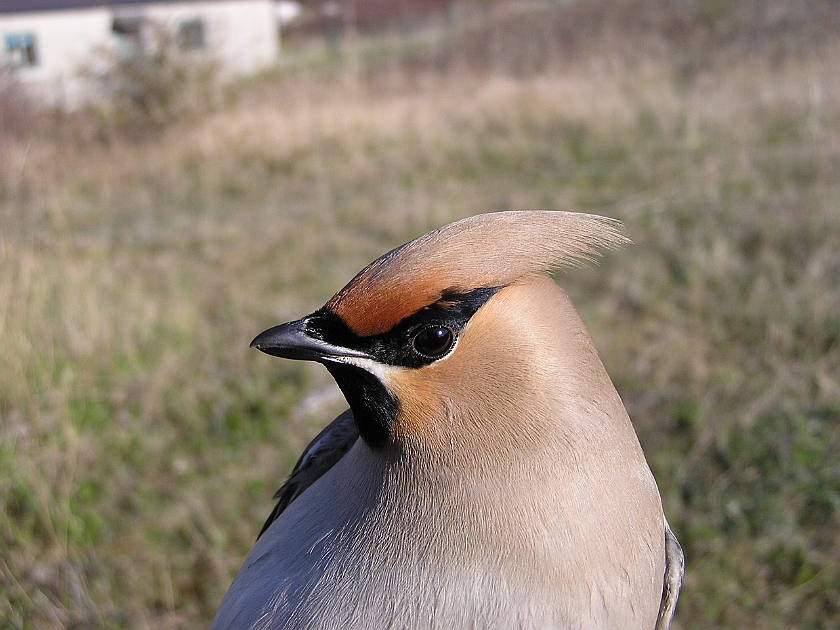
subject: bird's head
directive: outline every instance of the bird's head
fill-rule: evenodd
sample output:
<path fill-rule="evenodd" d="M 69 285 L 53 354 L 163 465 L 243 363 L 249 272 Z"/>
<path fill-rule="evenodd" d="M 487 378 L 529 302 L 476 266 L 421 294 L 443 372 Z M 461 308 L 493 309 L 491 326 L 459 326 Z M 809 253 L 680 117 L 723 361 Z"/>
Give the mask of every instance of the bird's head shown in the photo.
<path fill-rule="evenodd" d="M 503 422 L 507 410 L 538 404 L 539 388 L 545 386 L 543 373 L 575 369 L 570 362 L 564 364 L 553 338 L 570 338 L 569 352 L 580 353 L 577 330 L 582 327 L 569 302 L 547 274 L 558 268 L 594 259 L 601 250 L 626 243 L 618 222 L 593 215 L 547 211 L 486 213 L 458 221 L 413 240 L 372 262 L 319 310 L 299 320 L 268 329 L 253 340 L 252 347 L 279 357 L 317 361 L 325 365 L 341 388 L 354 414 L 362 439 L 374 450 L 396 442 L 404 445 L 433 441 L 438 445 L 453 444 L 489 416 Z M 528 430 L 521 422 L 516 431 Z"/>

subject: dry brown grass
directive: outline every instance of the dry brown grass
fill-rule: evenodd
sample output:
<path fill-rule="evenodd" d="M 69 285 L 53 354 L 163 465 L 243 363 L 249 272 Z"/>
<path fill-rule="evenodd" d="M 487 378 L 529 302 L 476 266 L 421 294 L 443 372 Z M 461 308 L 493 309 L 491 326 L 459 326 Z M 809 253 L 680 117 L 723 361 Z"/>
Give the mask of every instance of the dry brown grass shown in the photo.
<path fill-rule="evenodd" d="M 142 141 L 127 138 L 83 115 L 41 122 L 41 130 L 4 136 L 0 180 L 0 495 L 6 517 L 0 524 L 0 626 L 16 628 L 97 627 L 189 628 L 208 621 L 270 507 L 270 495 L 309 438 L 342 404 L 327 376 L 315 366 L 291 365 L 249 352 L 248 342 L 259 330 L 322 305 L 361 266 L 390 247 L 452 219 L 487 210 L 544 207 L 602 212 L 623 219 L 636 245 L 601 264 L 560 278 L 580 306 L 626 402 L 660 481 L 669 516 L 688 553 L 689 568 L 678 614 L 678 628 L 838 628 L 840 576 L 840 181 L 840 43 L 833 3 L 664 3 L 643 1 L 530 8 L 530 19 L 493 19 L 484 31 L 465 30 L 459 44 L 366 66 L 351 80 L 333 81 L 319 68 L 269 77 L 247 86 L 237 105 L 172 125 Z"/>

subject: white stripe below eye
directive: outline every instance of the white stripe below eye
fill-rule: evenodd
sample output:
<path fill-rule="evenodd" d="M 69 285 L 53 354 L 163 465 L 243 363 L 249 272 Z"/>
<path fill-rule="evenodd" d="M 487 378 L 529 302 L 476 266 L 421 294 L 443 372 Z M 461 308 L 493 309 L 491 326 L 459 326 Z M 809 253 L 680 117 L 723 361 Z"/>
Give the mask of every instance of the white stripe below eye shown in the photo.
<path fill-rule="evenodd" d="M 379 362 L 369 357 L 361 357 L 341 355 L 325 357 L 329 361 L 351 365 L 360 368 L 377 377 L 381 382 L 385 383 L 390 374 L 396 370 L 404 370 L 408 368 L 400 366 L 395 366 Z M 430 363 L 435 363 L 446 360 L 453 355 L 456 349 L 463 331 L 455 335 L 454 343 L 447 354 L 436 360 L 431 360 Z"/>
<path fill-rule="evenodd" d="M 370 358 L 345 356 L 330 357 L 334 362 L 348 364 L 360 368 L 377 377 L 383 383 L 390 373 L 397 368 L 376 361 Z"/>

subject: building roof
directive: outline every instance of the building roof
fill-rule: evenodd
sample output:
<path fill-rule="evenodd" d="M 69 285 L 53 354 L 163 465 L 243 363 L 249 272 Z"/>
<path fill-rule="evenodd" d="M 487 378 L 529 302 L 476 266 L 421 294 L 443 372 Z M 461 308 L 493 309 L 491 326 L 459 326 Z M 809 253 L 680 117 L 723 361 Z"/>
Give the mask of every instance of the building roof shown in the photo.
<path fill-rule="evenodd" d="M 54 11 L 101 7 L 115 7 L 128 5 L 171 4 L 178 2 L 188 2 L 192 0 L 0 0 L 0 14 L 28 12 Z"/>

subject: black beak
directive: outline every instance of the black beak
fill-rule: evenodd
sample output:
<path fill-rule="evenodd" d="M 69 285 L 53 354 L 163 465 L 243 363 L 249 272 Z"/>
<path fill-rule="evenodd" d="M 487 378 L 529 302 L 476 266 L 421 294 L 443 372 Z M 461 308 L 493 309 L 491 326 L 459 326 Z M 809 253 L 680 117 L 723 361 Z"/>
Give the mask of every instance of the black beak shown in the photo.
<path fill-rule="evenodd" d="M 259 334 L 251 343 L 251 347 L 271 355 L 296 360 L 308 360 L 320 362 L 341 362 L 341 358 L 368 358 L 367 354 L 359 351 L 332 344 L 323 340 L 311 317 L 307 317 L 273 327 Z"/>

